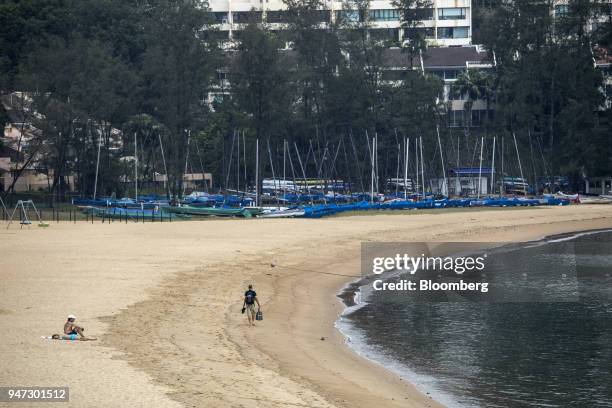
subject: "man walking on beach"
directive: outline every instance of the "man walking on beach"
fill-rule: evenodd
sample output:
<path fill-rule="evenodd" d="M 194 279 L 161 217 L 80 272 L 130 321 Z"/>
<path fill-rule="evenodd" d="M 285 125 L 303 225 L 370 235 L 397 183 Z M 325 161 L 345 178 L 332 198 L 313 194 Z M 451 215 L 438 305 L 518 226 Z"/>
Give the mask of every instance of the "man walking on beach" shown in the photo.
<path fill-rule="evenodd" d="M 257 298 L 257 294 L 253 289 L 253 287 L 250 283 L 248 286 L 248 290 L 245 292 L 243 306 L 243 311 L 246 309 L 248 320 L 250 325 L 253 326 L 255 325 L 256 316 L 255 303 L 257 304 L 258 310 L 260 310 L 260 304 Z"/>

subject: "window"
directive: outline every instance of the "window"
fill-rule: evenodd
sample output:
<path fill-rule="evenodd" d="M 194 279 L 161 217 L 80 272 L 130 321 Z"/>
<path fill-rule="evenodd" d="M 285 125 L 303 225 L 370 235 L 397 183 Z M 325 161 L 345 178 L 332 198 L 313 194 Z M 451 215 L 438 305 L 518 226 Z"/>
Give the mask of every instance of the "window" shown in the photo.
<path fill-rule="evenodd" d="M 307 18 L 316 22 L 329 22 L 330 20 L 331 15 L 329 10 L 308 10 L 303 12 L 303 16 Z"/>
<path fill-rule="evenodd" d="M 449 69 L 444 71 L 444 79 L 450 80 L 451 79 L 456 79 L 458 75 L 458 70 Z"/>
<path fill-rule="evenodd" d="M 459 73 L 459 70 L 455 69 L 445 69 L 447 70 L 439 69 L 434 69 L 436 70 L 431 70 L 431 73 L 439 78 L 443 80 L 451 80 L 456 79 Z"/>
<path fill-rule="evenodd" d="M 399 21 L 399 11 L 394 9 L 373 9 L 368 12 L 369 19 L 372 21 Z"/>
<path fill-rule="evenodd" d="M 224 99 L 224 95 L 222 94 L 214 94 L 212 97 L 212 102 L 215 103 L 222 103 Z"/>
<path fill-rule="evenodd" d="M 269 23 L 285 23 L 289 22 L 289 17 L 287 12 L 285 11 L 267 11 L 266 14 L 266 21 Z"/>
<path fill-rule="evenodd" d="M 422 20 L 433 20 L 434 18 L 434 9 L 432 8 L 427 8 L 423 9 L 417 9 L 416 11 L 416 15 L 417 19 Z"/>
<path fill-rule="evenodd" d="M 246 23 L 254 21 L 257 22 L 261 22 L 262 18 L 262 13 L 259 11 L 250 11 L 246 12 L 233 12 L 232 15 L 233 19 L 233 23 Z"/>
<path fill-rule="evenodd" d="M 345 22 L 358 22 L 363 20 L 360 17 L 360 12 L 357 10 L 338 10 L 340 11 L 336 11 L 336 20 L 337 20 Z"/>
<path fill-rule="evenodd" d="M 465 8 L 438 8 L 438 20 L 455 20 L 462 19 L 460 20 L 466 19 L 466 15 L 467 9 Z"/>
<path fill-rule="evenodd" d="M 227 24 L 228 22 L 228 13 L 226 12 L 215 12 L 214 11 L 213 16 L 215 23 L 222 24 Z"/>
<path fill-rule="evenodd" d="M 377 40 L 388 41 L 386 40 L 393 41 L 397 41 L 399 37 L 399 29 L 390 28 L 390 29 L 369 29 L 370 38 Z"/>
<path fill-rule="evenodd" d="M 486 111 L 484 110 L 472 110 L 471 113 L 471 126 L 476 127 L 480 127 L 485 119 L 486 117 Z"/>
<path fill-rule="evenodd" d="M 442 70 L 433 70 L 432 72 L 431 70 L 431 74 L 443 80 L 444 80 L 444 71 Z"/>
<path fill-rule="evenodd" d="M 434 8 L 419 8 L 417 9 L 406 9 L 403 13 L 405 21 L 422 20 L 434 20 Z"/>
<path fill-rule="evenodd" d="M 556 17 L 561 17 L 567 15 L 569 10 L 569 6 L 566 4 L 562 5 L 556 5 L 554 11 L 555 18 Z"/>
<path fill-rule="evenodd" d="M 468 38 L 468 27 L 438 27 L 438 39 L 449 39 Z"/>
<path fill-rule="evenodd" d="M 449 114 L 449 126 L 452 127 L 459 127 L 463 126 L 463 111 L 450 111 Z"/>
<path fill-rule="evenodd" d="M 403 36 L 404 39 L 408 39 L 415 38 L 417 34 L 422 35 L 426 38 L 430 39 L 434 38 L 434 29 L 431 27 L 418 27 L 414 28 L 410 28 L 404 29 Z"/>

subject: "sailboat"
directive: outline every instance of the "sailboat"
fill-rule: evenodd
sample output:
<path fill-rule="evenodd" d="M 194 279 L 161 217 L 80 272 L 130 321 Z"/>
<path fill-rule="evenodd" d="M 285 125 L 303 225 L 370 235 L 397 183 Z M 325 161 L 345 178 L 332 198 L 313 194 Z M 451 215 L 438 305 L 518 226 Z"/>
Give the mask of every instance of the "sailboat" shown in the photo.
<path fill-rule="evenodd" d="M 600 198 L 608 200 L 611 200 L 612 202 L 612 191 L 610 191 L 609 194 L 606 194 L 600 195 Z"/>
<path fill-rule="evenodd" d="M 571 202 L 576 203 L 580 203 L 580 199 L 579 194 L 566 194 L 560 191 L 553 196 L 556 198 L 566 199 L 569 200 Z"/>

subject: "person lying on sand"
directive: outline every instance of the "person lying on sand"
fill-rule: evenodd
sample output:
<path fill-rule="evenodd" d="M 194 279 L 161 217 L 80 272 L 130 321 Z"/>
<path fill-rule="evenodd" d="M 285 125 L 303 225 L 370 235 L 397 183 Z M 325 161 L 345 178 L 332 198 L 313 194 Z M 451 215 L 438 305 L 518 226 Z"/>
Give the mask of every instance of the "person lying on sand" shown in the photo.
<path fill-rule="evenodd" d="M 69 315 L 68 315 L 66 323 L 64 325 L 64 334 L 69 336 L 74 335 L 74 336 L 78 335 L 81 339 L 85 339 L 85 335 L 83 333 L 85 329 L 82 327 L 77 325 L 76 322 L 76 316 L 72 314 L 71 314 Z"/>
<path fill-rule="evenodd" d="M 89 341 L 93 341 L 97 340 L 97 338 L 91 337 L 77 337 L 77 334 L 66 335 L 54 334 L 51 337 L 51 339 L 56 340 L 68 340 Z"/>
<path fill-rule="evenodd" d="M 256 316 L 255 303 L 257 304 L 258 310 L 260 310 L 260 304 L 258 300 L 256 292 L 253 289 L 253 287 L 250 283 L 248 286 L 248 290 L 245 292 L 243 306 L 243 312 L 246 308 L 248 320 L 250 325 L 253 326 L 255 325 Z"/>

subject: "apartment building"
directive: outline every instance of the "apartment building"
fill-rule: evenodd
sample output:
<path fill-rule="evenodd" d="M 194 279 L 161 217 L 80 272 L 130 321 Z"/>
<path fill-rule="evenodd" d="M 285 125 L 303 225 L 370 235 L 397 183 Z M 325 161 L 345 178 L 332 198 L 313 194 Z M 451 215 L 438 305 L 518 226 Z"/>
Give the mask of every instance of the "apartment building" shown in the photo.
<path fill-rule="evenodd" d="M 436 76 L 442 80 L 444 85 L 443 90 L 438 100 L 446 106 L 447 122 L 448 127 L 462 127 L 466 126 L 479 127 L 487 115 L 487 103 L 483 100 L 471 101 L 471 110 L 466 110 L 467 95 L 455 85 L 459 76 L 469 70 L 491 71 L 495 68 L 494 61 L 489 53 L 481 47 L 472 45 L 459 47 L 430 47 L 410 64 L 405 54 L 398 48 L 388 48 L 383 52 L 384 66 L 381 76 L 381 80 L 391 83 L 400 83 L 410 66 L 417 67 L 425 73 Z"/>
<path fill-rule="evenodd" d="M 241 31 L 248 20 L 253 18 L 268 25 L 271 30 L 282 30 L 287 21 L 285 6 L 282 0 L 210 0 L 209 6 L 215 20 L 214 28 L 218 30 L 214 33 L 222 39 L 240 40 Z M 471 0 L 432 0 L 432 7 L 424 10 L 420 29 L 424 31 L 430 45 L 435 46 L 462 46 L 471 44 L 472 19 Z M 399 41 L 403 38 L 403 31 L 401 27 L 399 11 L 394 8 L 390 0 L 375 0 L 371 1 L 367 14 L 345 9 L 347 3 L 336 0 L 323 0 L 323 8 L 319 11 L 318 16 L 322 24 L 335 22 L 341 15 L 345 20 L 354 21 L 368 21 L 371 27 L 370 34 L 381 39 Z"/>

